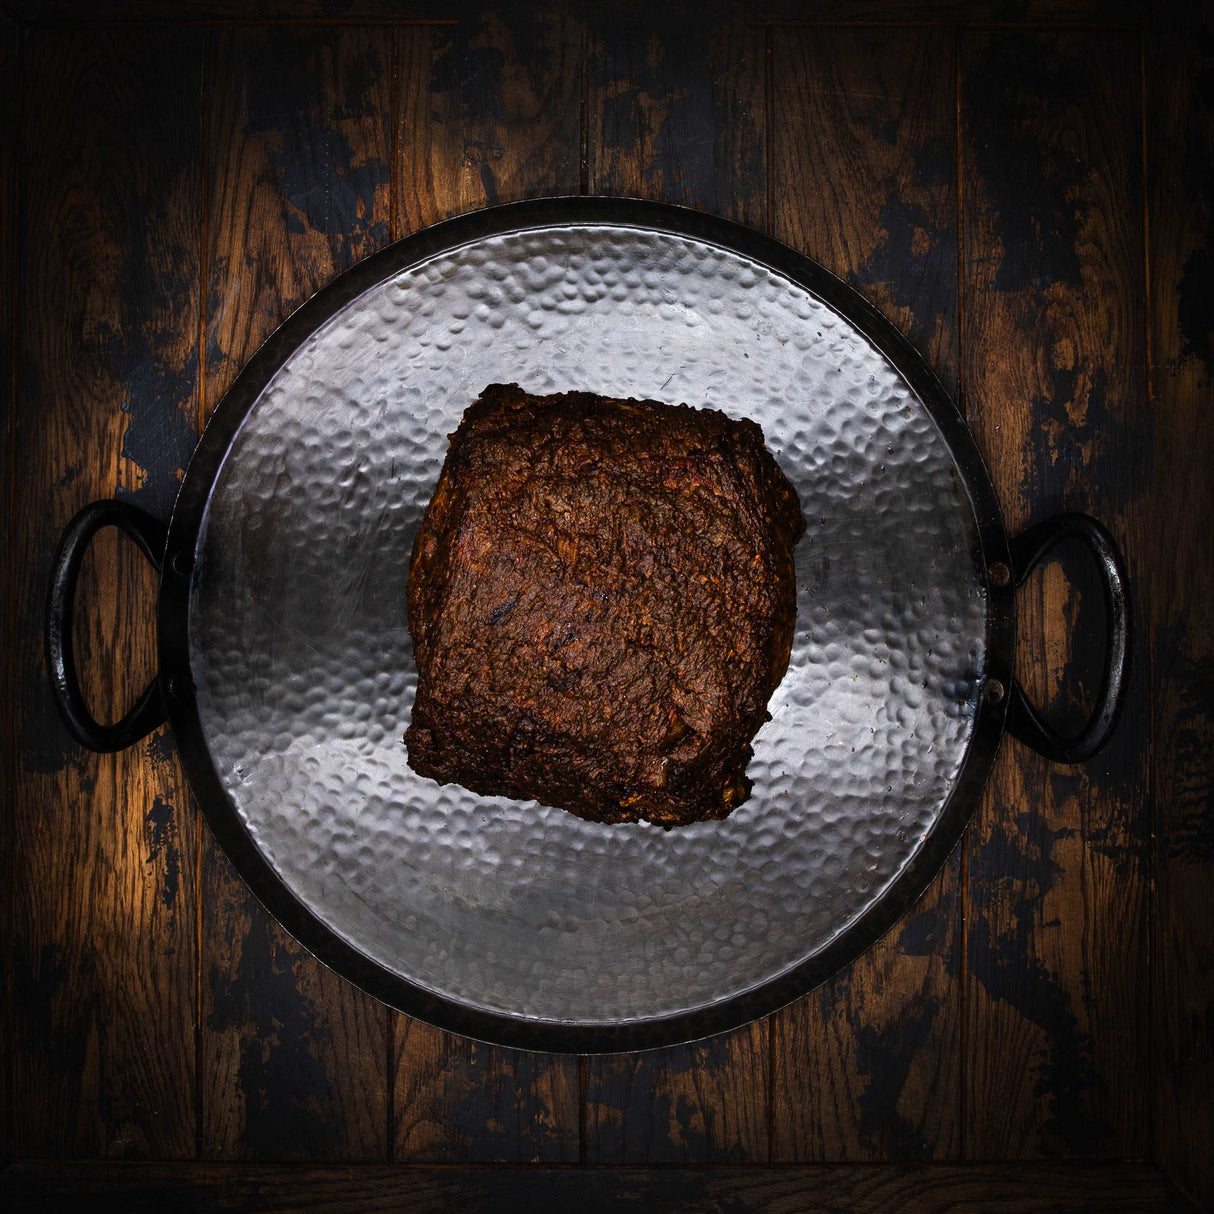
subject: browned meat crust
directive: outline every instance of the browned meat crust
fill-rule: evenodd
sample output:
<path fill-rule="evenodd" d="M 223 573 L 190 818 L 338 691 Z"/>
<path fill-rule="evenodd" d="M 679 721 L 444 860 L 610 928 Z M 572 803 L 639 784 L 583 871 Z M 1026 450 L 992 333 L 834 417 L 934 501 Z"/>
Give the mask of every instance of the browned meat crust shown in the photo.
<path fill-rule="evenodd" d="M 795 619 L 794 545 L 804 529 L 796 493 L 765 447 L 760 426 L 711 410 L 573 393 L 534 398 L 515 385 L 492 385 L 464 412 L 413 548 L 407 604 L 420 682 L 406 740 L 411 767 L 441 783 L 456 782 L 480 794 L 530 798 L 602 822 L 650 820 L 666 827 L 727 816 L 751 791 L 744 772 L 770 696 L 787 668 Z"/>

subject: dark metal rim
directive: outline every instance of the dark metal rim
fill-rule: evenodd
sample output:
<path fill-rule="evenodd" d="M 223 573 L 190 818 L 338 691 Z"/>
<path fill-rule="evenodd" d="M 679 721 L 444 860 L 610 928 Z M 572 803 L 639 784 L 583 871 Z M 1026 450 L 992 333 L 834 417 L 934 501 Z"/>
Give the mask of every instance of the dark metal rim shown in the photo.
<path fill-rule="evenodd" d="M 410 235 L 348 270 L 299 308 L 257 351 L 220 402 L 187 468 L 170 525 L 159 602 L 159 660 L 166 705 L 192 791 L 214 834 L 241 877 L 272 915 L 323 963 L 379 999 L 418 1019 L 480 1040 L 530 1050 L 589 1053 L 642 1050 L 697 1039 L 733 1028 L 781 1008 L 827 979 L 881 938 L 924 893 L 963 833 L 989 775 L 1004 727 L 1007 696 L 987 693 L 1011 686 L 1015 623 L 1014 586 L 993 584 L 987 572 L 996 562 L 1010 567 L 1009 545 L 991 483 L 968 428 L 942 384 L 900 331 L 852 288 L 792 248 L 732 222 L 684 208 L 641 200 L 567 197 L 508 204 L 457 217 Z M 754 260 L 806 289 L 840 313 L 891 361 L 928 409 L 949 446 L 975 515 L 979 547 L 972 553 L 976 578 L 987 595 L 986 663 L 971 740 L 959 775 L 935 826 L 913 859 L 885 892 L 827 947 L 785 973 L 721 1002 L 662 1018 L 605 1024 L 546 1021 L 486 1011 L 440 996 L 389 971 L 344 941 L 295 896 L 251 840 L 218 777 L 203 734 L 190 673 L 188 621 L 190 579 L 197 542 L 213 484 L 238 427 L 273 375 L 309 336 L 349 302 L 388 277 L 440 252 L 484 238 L 527 229 L 598 224 L 646 228 L 707 242 Z"/>

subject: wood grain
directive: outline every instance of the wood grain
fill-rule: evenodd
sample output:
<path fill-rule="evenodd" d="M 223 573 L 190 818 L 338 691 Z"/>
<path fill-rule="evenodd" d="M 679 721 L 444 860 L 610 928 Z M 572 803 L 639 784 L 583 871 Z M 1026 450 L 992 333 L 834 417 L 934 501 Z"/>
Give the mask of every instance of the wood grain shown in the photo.
<path fill-rule="evenodd" d="M 766 1161 L 769 1155 L 768 1104 L 769 1081 L 768 1022 L 764 1020 L 733 1032 L 688 1045 L 635 1054 L 594 1056 L 586 1061 L 586 1161 L 594 1164 L 715 1162 L 722 1163 Z"/>
<path fill-rule="evenodd" d="M 1152 608 L 1155 748 L 1153 774 L 1156 910 L 1152 945 L 1156 956 L 1152 1039 L 1156 1045 L 1153 1102 L 1156 1156 L 1173 1178 L 1206 1209 L 1214 1206 L 1214 934 L 1210 929 L 1214 839 L 1214 578 L 1209 526 L 1214 516 L 1214 440 L 1209 421 L 1214 400 L 1214 313 L 1210 296 L 1214 267 L 1214 10 L 1209 4 L 1150 29 L 1144 58 L 1146 68 L 1150 293 L 1151 390 L 1157 468 L 1151 505 L 1152 533 L 1164 542 L 1148 573 Z"/>
<path fill-rule="evenodd" d="M 578 193 L 580 172 L 580 83 L 584 51 L 583 27 L 569 15 L 537 7 L 509 13 L 478 9 L 456 25 L 403 30 L 400 77 L 398 232 L 402 235 L 455 214 L 529 197 Z"/>
<path fill-rule="evenodd" d="M 963 198 L 963 396 L 1012 532 L 1064 509 L 1087 510 L 1107 524 L 1124 548 L 1132 587 L 1140 585 L 1156 541 L 1144 529 L 1144 497 L 1152 477 L 1153 432 L 1144 376 L 1141 120 L 1136 39 L 1127 35 L 996 32 L 961 35 Z M 1132 667 L 1126 711 L 1110 746 L 1081 767 L 1057 767 L 1007 740 L 968 841 L 968 1121 L 970 1157 L 1131 1156 L 1146 1154 L 1148 741 L 1146 664 Z M 1069 695 L 1050 672 L 1075 637 L 1100 635 L 1099 597 L 1077 580 L 1077 596 L 1058 576 L 1039 578 L 1020 592 L 1019 679 L 1059 719 L 1073 721 L 1090 695 L 1093 671 L 1080 671 Z"/>
<path fill-rule="evenodd" d="M 588 183 L 592 193 L 644 197 L 715 212 L 761 230 L 766 226 L 765 113 L 766 52 L 764 30 L 732 21 L 715 26 L 688 20 L 683 12 L 650 8 L 629 10 L 627 15 L 600 13 L 589 32 L 587 114 Z"/>
<path fill-rule="evenodd" d="M 299 304 L 344 269 L 389 240 L 391 139 L 390 67 L 394 34 L 390 29 L 239 29 L 216 30 L 212 39 L 207 88 L 207 285 L 205 405 L 212 407 L 256 348 Z M 384 1007 L 322 966 L 277 925 L 241 883 L 208 833 L 202 853 L 202 1020 L 200 1148 L 203 1158 L 383 1160 L 387 1153 L 388 1019 Z"/>
<path fill-rule="evenodd" d="M 787 1214 L 937 1214 L 976 1210 L 989 1214 L 1056 1214 L 1060 1211 L 1137 1214 L 1170 1214 L 1180 1207 L 1161 1172 L 1146 1163 L 1081 1167 L 1042 1163 L 1028 1173 L 1014 1165 L 987 1164 L 931 1167 L 843 1165 L 789 1168 L 525 1169 L 268 1167 L 250 1168 L 17 1164 L 0 1176 L 0 1195 L 14 1213 L 55 1208 L 88 1195 L 108 1210 L 191 1213 L 216 1210 L 252 1214 L 323 1211 L 327 1214 L 365 1214 L 392 1208 L 452 1213 L 488 1209 L 503 1214 L 529 1214 L 536 1210 L 567 1209 L 603 1214 L 623 1208 L 683 1212 L 739 1210 Z"/>
<path fill-rule="evenodd" d="M 451 27 L 401 31 L 398 55 L 397 230 L 400 235 L 462 211 L 536 195 L 577 193 L 579 176 L 581 80 L 584 39 L 580 26 L 568 17 L 539 9 L 504 20 L 497 12 L 478 13 Z M 578 1063 L 573 1057 L 533 1054 L 487 1046 L 395 1014 L 394 1026 L 392 1159 L 400 1161 L 507 1162 L 576 1162 L 579 1156 Z"/>
<path fill-rule="evenodd" d="M 762 32 L 732 23 L 710 26 L 685 20 L 681 13 L 650 10 L 598 16 L 589 34 L 587 162 L 590 193 L 646 197 L 710 210 L 761 227 L 766 223 L 765 128 L 765 50 Z M 768 1160 L 769 1040 L 766 1020 L 698 1044 L 627 1055 L 598 1055 L 585 1060 L 586 1161 L 594 1164 Z"/>
<path fill-rule="evenodd" d="M 772 134 L 773 232 L 855 286 L 898 324 L 950 388 L 958 381 L 954 39 L 951 32 L 932 29 L 835 29 L 773 31 L 773 112 L 781 116 Z M 961 1079 L 961 916 L 959 852 L 955 852 L 920 903 L 873 949 L 818 990 L 774 1018 L 774 1158 L 783 1160 L 958 1158 Z"/>
<path fill-rule="evenodd" d="M 393 1160 L 399 1162 L 577 1163 L 579 1156 L 578 1081 L 577 1060 L 568 1056 L 539 1054 L 488 1046 L 401 1016 L 397 1017 L 396 1112 Z"/>
<path fill-rule="evenodd" d="M 12 920 L 4 943 L 12 997 L 10 1153 L 178 1158 L 193 1154 L 195 937 L 194 816 L 171 741 L 163 731 L 119 755 L 89 755 L 70 741 L 55 711 L 43 662 L 43 611 L 53 549 L 68 519 L 89 500 L 120 496 L 165 519 L 196 436 L 199 181 L 198 110 L 202 41 L 198 31 L 50 35 L 31 30 L 26 41 L 25 106 L 19 232 L 21 298 L 16 339 L 16 394 L 11 435 L 13 644 L 19 699 L 14 716 L 18 753 L 6 830 Z M 154 671 L 155 579 L 137 549 L 109 533 L 92 548 L 78 587 L 77 648 L 85 694 L 101 721 L 117 719 Z"/>
<path fill-rule="evenodd" d="M 773 129 L 774 234 L 808 253 L 864 294 L 902 329 L 953 392 L 957 383 L 957 257 L 954 36 L 951 31 L 919 28 L 835 29 L 773 31 L 773 111 L 781 117 Z"/>

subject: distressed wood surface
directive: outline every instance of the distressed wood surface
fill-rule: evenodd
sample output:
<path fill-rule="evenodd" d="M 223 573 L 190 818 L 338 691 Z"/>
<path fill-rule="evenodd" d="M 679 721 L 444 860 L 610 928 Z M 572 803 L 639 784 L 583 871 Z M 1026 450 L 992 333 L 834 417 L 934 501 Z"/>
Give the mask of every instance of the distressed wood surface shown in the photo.
<path fill-rule="evenodd" d="M 512 1050 L 473 1041 L 397 1015 L 393 1160 L 402 1163 L 577 1163 L 579 1159 L 578 1063 L 576 1058 Z"/>
<path fill-rule="evenodd" d="M 765 132 L 766 33 L 762 28 L 728 21 L 714 27 L 687 20 L 676 8 L 664 14 L 640 8 L 624 19 L 599 16 L 589 31 L 587 99 L 587 183 L 590 193 L 651 198 L 714 212 L 761 230 L 766 228 Z"/>
<path fill-rule="evenodd" d="M 714 29 L 686 21 L 685 14 L 674 11 L 607 22 L 600 18 L 591 29 L 587 91 L 587 184 L 589 193 L 646 197 L 706 209 L 762 228 L 766 221 L 766 186 L 763 155 L 765 132 L 765 43 L 762 31 L 727 23 Z M 591 1164 L 703 1162 L 766 1162 L 770 1156 L 770 1025 L 764 1020 L 701 1043 L 628 1055 L 598 1055 L 585 1060 L 585 1160 Z"/>
<path fill-rule="evenodd" d="M 772 31 L 772 111 L 780 115 L 772 141 L 773 234 L 814 258 L 865 294 L 904 330 L 948 386 L 957 380 L 957 272 L 954 35 L 944 30 L 834 28 Z M 960 1155 L 961 1037 L 961 914 L 959 852 L 955 852 L 924 898 L 878 945 L 826 984 L 774 1018 L 774 1159 L 801 1161 L 836 1159 L 953 1159 Z"/>
<path fill-rule="evenodd" d="M 580 178 L 580 110 L 584 47 L 582 27 L 571 17 L 532 7 L 511 17 L 495 11 L 477 11 L 457 24 L 402 30 L 399 75 L 399 150 L 396 218 L 399 236 L 465 211 L 530 197 L 578 193 Z"/>
<path fill-rule="evenodd" d="M 596 1164 L 714 1162 L 765 1162 L 769 1159 L 770 1083 L 769 1019 L 702 1042 L 633 1054 L 591 1056 L 586 1062 L 586 1162 Z"/>
<path fill-rule="evenodd" d="M 1165 1208 L 1161 1175 L 1136 1166 L 955 1168 L 945 1160 L 1155 1157 L 1197 1202 L 1214 1203 L 1210 951 L 1211 456 L 1212 24 L 1190 5 L 1138 32 L 1143 6 L 1067 0 L 981 5 L 847 0 L 759 5 L 713 0 L 682 12 L 640 3 L 445 7 L 275 0 L 174 6 L 173 15 L 235 16 L 214 26 L 105 23 L 158 15 L 152 0 L 105 0 L 79 28 L 76 0 L 0 0 L 0 119 L 24 79 L 19 135 L 0 148 L 1 376 L 10 391 L 6 549 L 6 774 L 0 836 L 5 875 L 3 1158 L 201 1159 L 188 1169 L 17 1167 L 0 1178 L 0 1193 L 46 1203 L 88 1189 L 116 1207 L 369 1208 L 382 1197 L 443 1207 L 509 1193 L 516 1209 L 555 1199 L 596 1208 L 623 1201 L 825 1209 L 1050 1208 Z M 1106 521 L 1126 550 L 1138 626 L 1129 707 L 1110 750 L 1078 769 L 1049 765 L 1009 739 L 970 834 L 921 903 L 875 948 L 830 983 L 769 1020 L 689 1047 L 580 1059 L 484 1047 L 392 1013 L 319 965 L 261 911 L 198 822 L 166 731 L 118 756 L 89 756 L 71 744 L 53 712 L 43 668 L 41 620 L 52 545 L 84 502 L 119 494 L 166 518 L 201 421 L 263 338 L 336 273 L 413 229 L 497 201 L 582 191 L 655 197 L 730 216 L 789 241 L 852 282 L 903 329 L 961 401 L 991 469 L 1010 530 L 1073 507 Z M 1056 721 L 1073 728 L 1091 704 L 1103 609 L 1082 555 L 1068 550 L 1022 590 L 1018 677 Z M 106 534 L 85 562 L 77 636 L 91 702 L 113 718 L 153 671 L 153 576 L 130 544 Z M 880 1160 L 882 1167 L 689 1169 L 672 1164 Z M 376 1169 L 257 1169 L 257 1161 L 376 1162 Z M 615 1164 L 608 1170 L 464 1168 L 523 1162 Z M 1086 28 L 1014 28 L 1054 20 Z"/>
<path fill-rule="evenodd" d="M 453 26 L 401 31 L 398 63 L 396 231 L 399 236 L 458 213 L 538 195 L 577 193 L 580 173 L 580 122 L 584 37 L 573 20 L 538 9 L 507 22 L 498 13 L 477 13 Z M 404 1162 L 577 1162 L 580 1154 L 578 1061 L 574 1057 L 533 1054 L 477 1043 L 393 1013 L 395 1049 L 391 1075 L 394 1103 L 390 1140 L 393 1160 Z"/>
<path fill-rule="evenodd" d="M 1210 422 L 1214 391 L 1214 7 L 1207 3 L 1174 23 L 1152 31 L 1146 50 L 1152 409 L 1155 420 L 1157 474 L 1151 510 L 1152 530 L 1162 549 L 1148 576 L 1152 623 L 1154 762 L 1152 787 L 1155 876 L 1154 1087 L 1152 1098 L 1156 1156 L 1171 1176 L 1205 1208 L 1214 1208 L 1214 932 L 1211 928 L 1211 873 L 1214 857 L 1214 551 L 1209 534 L 1214 512 L 1214 435 Z"/>
<path fill-rule="evenodd" d="M 488 1208 L 506 1214 L 531 1214 L 535 1210 L 571 1209 L 591 1214 L 608 1214 L 622 1208 L 679 1212 L 762 1211 L 772 1214 L 936 1214 L 977 1210 L 987 1214 L 1043 1214 L 1066 1211 L 1168 1214 L 1180 1208 L 1161 1171 L 1147 1164 L 1114 1164 L 1080 1169 L 1042 1162 L 1028 1174 L 1015 1165 L 984 1164 L 932 1167 L 833 1165 L 794 1168 L 528 1169 L 258 1167 L 233 1170 L 192 1166 L 19 1165 L 0 1175 L 0 1193 L 13 1211 L 42 1210 L 85 1193 L 99 1199 L 105 1208 L 130 1212 L 174 1210 L 184 1214 L 216 1210 L 257 1214 L 318 1210 L 331 1214 L 368 1214 L 389 1208 L 458 1213 Z"/>
<path fill-rule="evenodd" d="M 1062 510 L 1083 510 L 1106 522 L 1125 552 L 1131 587 L 1139 587 L 1157 540 L 1144 532 L 1143 496 L 1152 474 L 1152 418 L 1146 394 L 1140 95 L 1126 85 L 1139 71 L 1138 39 L 1129 35 L 999 32 L 961 36 L 963 295 L 962 394 L 1012 533 Z M 1148 774 L 1147 664 L 1140 656 L 1131 668 L 1128 700 L 1114 742 L 1088 764 L 1060 768 L 1008 738 L 968 839 L 968 1150 L 973 1158 L 1141 1156 L 1146 1153 Z M 1094 637 L 1102 627 L 1098 593 L 1067 594 L 1063 578 L 1040 578 L 1021 589 L 1018 677 L 1039 704 L 1049 691 L 1055 719 L 1074 721 L 1049 670 L 1050 656 L 1066 650 L 1068 635 Z M 1081 703 L 1091 695 L 1091 671 L 1070 690 Z"/>
<path fill-rule="evenodd" d="M 208 61 L 206 127 L 207 301 L 204 406 L 209 412 L 259 344 L 299 305 L 340 271 L 389 242 L 392 32 L 387 30 L 234 28 L 213 32 Z M 239 879 L 207 831 L 202 847 L 201 964 L 202 1003 L 200 1156 L 209 1159 L 386 1159 L 388 1146 L 388 1013 L 383 1006 L 319 964 L 273 921 Z"/>
<path fill-rule="evenodd" d="M 202 38 L 195 30 L 61 36 L 34 30 L 25 41 L 25 85 L 38 102 L 24 107 L 24 160 L 18 222 L 21 298 L 17 315 L 15 399 L 9 453 L 12 463 L 11 657 L 19 690 L 11 719 L 17 750 L 13 785 L 4 810 L 11 917 L 4 950 L 12 1003 L 8 1154 L 191 1157 L 194 1149 L 195 820 L 170 736 L 164 730 L 118 756 L 86 754 L 70 740 L 54 709 L 43 664 L 43 612 L 54 546 L 71 515 L 93 499 L 120 496 L 166 520 L 197 432 L 199 96 Z M 155 579 L 140 552 L 110 530 L 93 545 L 82 571 L 75 636 L 85 695 L 100 721 L 116 720 L 153 674 Z"/>

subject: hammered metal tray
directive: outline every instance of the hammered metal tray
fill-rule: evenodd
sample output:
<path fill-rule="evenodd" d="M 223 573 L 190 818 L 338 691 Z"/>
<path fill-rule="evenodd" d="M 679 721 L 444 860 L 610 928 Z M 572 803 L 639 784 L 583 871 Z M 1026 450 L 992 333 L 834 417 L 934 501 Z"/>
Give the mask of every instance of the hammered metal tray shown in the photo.
<path fill-rule="evenodd" d="M 507 1044 L 585 1050 L 653 1046 L 738 1024 L 795 996 L 862 951 L 921 892 L 961 833 L 999 741 L 1003 715 L 981 696 L 984 678 L 1010 675 L 1010 592 L 990 587 L 985 570 L 1008 551 L 986 475 L 953 405 L 903 339 L 851 290 L 794 252 L 729 223 L 654 204 L 582 199 L 518 205 L 442 224 L 360 266 L 299 312 L 254 359 L 223 403 L 187 474 L 168 543 L 193 555 L 171 563 L 162 592 L 162 671 L 175 671 L 169 706 L 197 795 L 237 867 L 279 918 L 330 964 L 390 1002 L 443 1025 Z M 530 802 L 483 797 L 415 775 L 402 744 L 416 681 L 405 612 L 410 547 L 461 412 L 491 382 L 516 382 L 537 395 L 574 389 L 708 406 L 755 420 L 799 495 L 808 529 L 796 552 L 798 620 L 790 665 L 754 745 L 752 797 L 727 819 L 666 832 L 648 824 L 604 826 Z"/>

